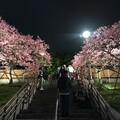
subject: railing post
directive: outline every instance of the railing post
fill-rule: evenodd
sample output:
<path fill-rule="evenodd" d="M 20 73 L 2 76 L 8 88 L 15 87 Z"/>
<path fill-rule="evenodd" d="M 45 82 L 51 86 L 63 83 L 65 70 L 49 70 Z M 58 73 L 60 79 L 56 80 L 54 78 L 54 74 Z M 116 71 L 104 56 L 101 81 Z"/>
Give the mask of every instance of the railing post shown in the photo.
<path fill-rule="evenodd" d="M 108 114 L 108 107 L 105 103 L 105 107 L 107 115 L 107 120 L 110 120 L 110 118 Z"/>
<path fill-rule="evenodd" d="M 101 112 L 100 103 L 99 94 L 97 92 L 97 101 L 99 113 L 101 116 Z"/>
<path fill-rule="evenodd" d="M 55 120 L 58 120 L 59 108 L 59 104 L 60 100 L 59 95 L 59 90 L 57 88 L 57 96 L 56 105 L 55 116 Z"/>
<path fill-rule="evenodd" d="M 26 97 L 26 108 L 27 110 L 30 100 L 30 95 L 31 89 L 31 85 L 28 85 L 28 87 Z"/>
<path fill-rule="evenodd" d="M 31 84 L 30 87 L 28 89 L 28 94 L 27 99 L 28 101 L 27 102 L 28 104 L 31 103 L 32 97 L 34 95 L 29 94 L 31 93 L 31 88 L 32 90 Z M 34 85 L 32 86 L 36 87 Z M 31 83 L 33 84 L 35 83 Z M 35 88 L 34 87 L 34 89 L 35 89 Z M 34 91 L 33 92 L 34 94 Z"/>
<path fill-rule="evenodd" d="M 91 100 L 91 95 L 92 91 L 91 93 L 92 89 L 92 84 L 88 84 L 88 89 L 89 97 Z"/>
<path fill-rule="evenodd" d="M 4 109 L 4 113 L 3 111 L 4 114 L 2 118 L 2 120 L 5 120 L 6 113 L 7 105 Z"/>
<path fill-rule="evenodd" d="M 17 97 L 15 105 L 15 112 L 13 116 L 13 120 L 17 119 L 16 118 L 17 111 L 16 113 L 17 109 L 18 103 L 18 94 Z"/>
<path fill-rule="evenodd" d="M 25 109 L 23 110 L 27 109 L 27 103 L 28 93 L 29 85 L 28 85 L 25 91 L 25 96 L 22 98 L 24 99 L 23 102 L 22 109 Z"/>

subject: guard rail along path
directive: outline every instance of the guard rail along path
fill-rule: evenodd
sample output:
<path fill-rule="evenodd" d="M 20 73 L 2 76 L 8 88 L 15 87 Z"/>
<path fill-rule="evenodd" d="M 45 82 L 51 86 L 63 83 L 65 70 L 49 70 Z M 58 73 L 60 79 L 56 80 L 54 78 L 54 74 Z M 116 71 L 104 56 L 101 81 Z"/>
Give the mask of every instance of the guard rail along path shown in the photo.
<path fill-rule="evenodd" d="M 90 97 L 92 103 L 95 108 L 96 111 L 97 109 L 97 111 L 100 116 L 101 120 L 120 120 L 120 113 L 119 113 L 110 106 L 104 99 L 100 94 L 93 84 L 90 83 L 88 86 L 89 97 Z"/>
<path fill-rule="evenodd" d="M 35 94 L 37 86 L 37 82 L 36 80 L 34 81 L 29 82 L 31 83 L 26 83 L 8 102 L 4 107 L 0 109 L 0 120 L 15 120 L 17 115 L 18 113 L 19 115 L 20 110 L 23 109 L 27 109 L 28 106 L 32 99 L 34 94 Z"/>

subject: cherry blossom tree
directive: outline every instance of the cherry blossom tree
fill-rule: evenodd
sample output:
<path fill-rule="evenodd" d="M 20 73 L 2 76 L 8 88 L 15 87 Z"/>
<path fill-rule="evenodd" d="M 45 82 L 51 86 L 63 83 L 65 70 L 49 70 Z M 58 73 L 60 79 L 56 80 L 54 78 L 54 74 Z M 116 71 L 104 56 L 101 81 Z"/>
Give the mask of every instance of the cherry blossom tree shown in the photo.
<path fill-rule="evenodd" d="M 28 69 L 30 69 L 35 70 L 33 71 L 37 73 L 42 64 L 41 65 L 41 61 L 45 61 L 45 63 L 49 63 L 50 61 L 50 55 L 47 51 L 48 48 L 49 50 L 49 46 L 47 44 L 46 45 L 44 41 L 39 38 L 35 40 L 31 38 L 33 37 L 29 35 L 27 36 L 22 35 L 20 39 L 18 40 L 20 41 L 16 50 L 17 50 L 16 52 L 18 56 L 19 59 L 18 64 L 24 66 Z M 41 54 L 44 53 L 44 55 Z"/>
<path fill-rule="evenodd" d="M 86 45 L 83 46 L 82 51 L 78 53 L 78 54 L 74 56 L 73 65 L 75 67 L 79 67 L 86 64 L 94 66 L 104 66 L 104 67 L 108 66 L 112 66 L 113 69 L 119 66 L 120 66 L 120 22 L 116 23 L 111 26 L 105 27 L 107 26 L 101 27 L 91 34 L 87 41 Z M 119 73 L 119 69 L 117 72 Z"/>
<path fill-rule="evenodd" d="M 94 32 L 90 37 L 88 40 L 87 47 L 88 45 L 88 51 L 91 53 L 92 59 L 91 61 L 95 63 L 100 63 L 99 58 L 101 58 L 101 61 L 103 65 L 107 66 L 108 64 L 114 66 L 118 66 L 120 61 L 120 22 L 114 24 L 110 27 L 101 27 Z M 94 59 L 97 58 L 98 60 Z"/>
<path fill-rule="evenodd" d="M 15 27 L 11 26 L 3 20 L 0 17 L 0 58 L 3 63 L 4 64 L 8 66 L 9 66 L 10 70 L 10 83 L 14 82 L 12 80 L 11 68 L 12 70 L 13 65 L 18 65 L 23 66 L 27 69 L 30 69 L 37 73 L 38 73 L 38 70 L 41 65 L 39 61 L 42 60 L 41 58 L 46 58 L 44 59 L 47 62 L 50 62 L 50 55 L 47 51 L 48 48 L 49 50 L 49 46 L 42 40 L 38 37 L 35 41 L 32 36 L 28 35 L 21 35 L 17 30 Z M 41 53 L 44 53 L 44 56 L 41 55 Z"/>
<path fill-rule="evenodd" d="M 75 55 L 73 60 L 72 61 L 72 65 L 77 71 L 77 72 L 79 79 L 81 79 L 88 78 L 89 74 L 87 64 L 87 54 L 82 51 L 79 52 L 79 53 Z"/>

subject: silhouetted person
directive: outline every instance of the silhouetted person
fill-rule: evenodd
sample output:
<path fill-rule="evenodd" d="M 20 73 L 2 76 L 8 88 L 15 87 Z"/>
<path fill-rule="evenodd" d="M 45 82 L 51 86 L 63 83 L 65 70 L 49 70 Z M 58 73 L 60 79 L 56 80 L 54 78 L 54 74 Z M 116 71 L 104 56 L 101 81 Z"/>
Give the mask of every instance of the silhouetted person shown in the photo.
<path fill-rule="evenodd" d="M 39 79 L 40 90 L 43 90 L 43 80 L 44 82 L 43 76 L 43 72 L 42 68 L 39 68 L 38 81 Z"/>
<path fill-rule="evenodd" d="M 69 117 L 69 98 L 70 94 L 71 84 L 70 80 L 67 76 L 67 71 L 66 70 L 62 70 L 61 73 L 61 75 L 59 79 L 58 78 L 57 86 L 59 90 L 60 105 L 61 114 L 61 118 L 64 118 L 62 119 Z"/>

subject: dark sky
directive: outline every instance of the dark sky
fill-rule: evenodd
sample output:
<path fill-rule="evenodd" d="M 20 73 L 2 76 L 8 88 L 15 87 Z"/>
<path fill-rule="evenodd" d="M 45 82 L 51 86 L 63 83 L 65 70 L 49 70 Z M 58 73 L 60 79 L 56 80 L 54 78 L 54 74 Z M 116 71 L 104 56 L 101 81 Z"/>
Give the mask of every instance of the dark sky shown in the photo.
<path fill-rule="evenodd" d="M 111 25 L 115 22 L 118 22 L 120 19 L 120 0 L 0 0 L 0 16 L 10 24 L 16 27 L 19 31 L 20 32 L 24 34 L 30 34 L 34 36 L 38 36 L 38 35 L 43 39 L 44 39 L 46 43 L 50 45 L 50 50 L 51 52 L 60 51 L 64 51 L 62 50 L 69 51 L 75 53 L 79 51 L 81 47 L 82 43 L 82 39 L 78 37 L 83 31 L 87 29 L 87 30 L 94 31 L 98 28 L 105 25 Z"/>

